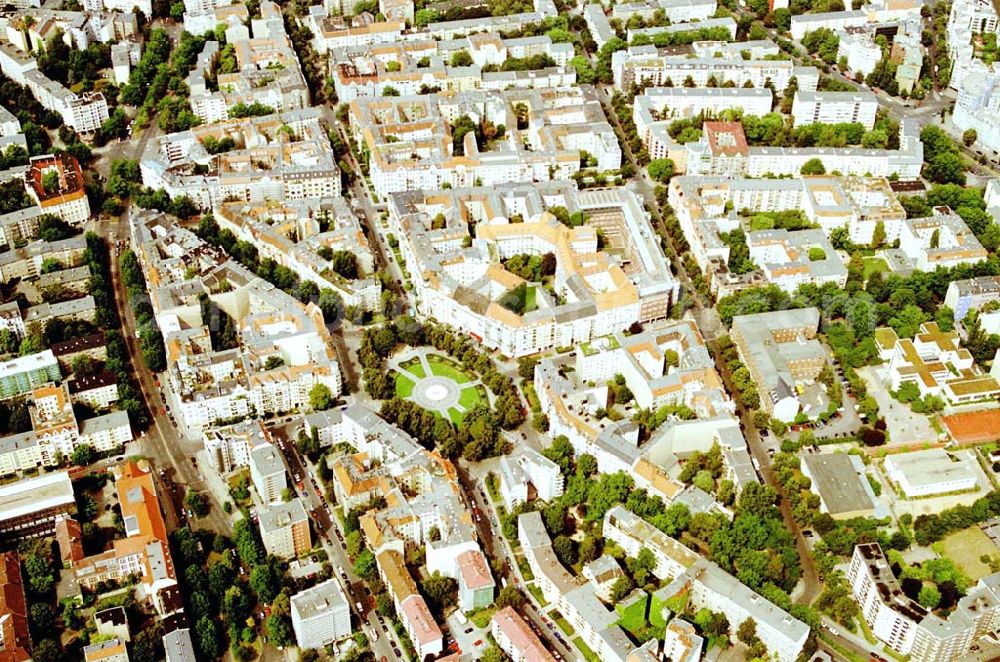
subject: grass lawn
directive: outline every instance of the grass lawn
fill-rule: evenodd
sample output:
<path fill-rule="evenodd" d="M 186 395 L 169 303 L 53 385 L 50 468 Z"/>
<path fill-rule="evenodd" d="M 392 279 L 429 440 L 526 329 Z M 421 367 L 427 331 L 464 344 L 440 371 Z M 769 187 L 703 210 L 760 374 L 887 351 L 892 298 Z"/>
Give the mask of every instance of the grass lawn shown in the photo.
<path fill-rule="evenodd" d="M 522 383 L 522 389 L 525 396 L 533 413 L 539 413 L 541 410 L 539 400 L 532 381 L 526 381 Z"/>
<path fill-rule="evenodd" d="M 952 560 L 964 574 L 974 581 L 976 581 L 991 572 L 989 565 L 982 563 L 980 556 L 994 554 L 996 549 L 989 537 L 977 526 L 973 526 L 946 537 L 940 543 L 942 555 Z"/>
<path fill-rule="evenodd" d="M 480 610 L 468 616 L 469 620 L 473 622 L 478 628 L 488 628 L 492 617 L 496 610 L 496 608 L 491 606 Z"/>
<path fill-rule="evenodd" d="M 477 387 L 469 387 L 464 389 L 460 392 L 459 403 L 466 411 L 472 410 L 477 404 L 487 404 L 486 400 L 482 396 Z"/>
<path fill-rule="evenodd" d="M 458 426 L 462 424 L 463 418 L 463 413 L 455 408 L 449 408 L 447 411 L 448 417 L 454 425 Z"/>
<path fill-rule="evenodd" d="M 581 638 L 577 638 L 573 640 L 573 644 L 577 647 L 584 659 L 588 662 L 600 662 L 600 658 L 587 646 Z"/>
<path fill-rule="evenodd" d="M 543 594 L 541 590 L 537 585 L 533 584 L 529 584 L 527 587 L 529 591 L 543 609 L 545 607 L 549 604 L 544 598 Z"/>
<path fill-rule="evenodd" d="M 473 380 L 464 372 L 458 368 L 452 365 L 444 359 L 430 353 L 427 357 L 432 373 L 437 376 L 446 377 L 452 379 L 460 384 L 464 384 Z"/>
<path fill-rule="evenodd" d="M 419 379 L 423 379 L 427 376 L 422 364 L 419 359 L 412 359 L 399 366 L 403 369 Z"/>
<path fill-rule="evenodd" d="M 863 260 L 863 278 L 867 281 L 874 272 L 884 272 L 888 271 L 888 264 L 884 259 L 875 257 L 865 257 Z"/>
<path fill-rule="evenodd" d="M 574 636 L 575 632 L 572 627 L 561 614 L 558 610 L 549 611 L 549 618 L 558 625 L 565 635 L 569 637 Z"/>
<path fill-rule="evenodd" d="M 403 374 L 397 372 L 395 378 L 395 386 L 396 394 L 401 398 L 407 398 L 411 395 L 415 385 L 414 381 Z"/>

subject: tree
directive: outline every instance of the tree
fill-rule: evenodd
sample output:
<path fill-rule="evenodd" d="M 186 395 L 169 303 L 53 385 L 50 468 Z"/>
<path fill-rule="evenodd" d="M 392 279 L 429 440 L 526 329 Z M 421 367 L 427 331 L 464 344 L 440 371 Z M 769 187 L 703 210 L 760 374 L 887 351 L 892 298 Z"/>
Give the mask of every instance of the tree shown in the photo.
<path fill-rule="evenodd" d="M 473 59 L 467 51 L 463 50 L 458 50 L 451 57 L 449 63 L 452 67 L 465 67 L 472 66 L 474 63 Z"/>
<path fill-rule="evenodd" d="M 554 438 L 552 445 L 543 450 L 543 455 L 558 465 L 563 475 L 569 475 L 571 471 L 573 455 L 573 448 L 568 438 L 564 435 L 559 435 Z"/>
<path fill-rule="evenodd" d="M 740 624 L 737 630 L 737 636 L 738 640 L 747 645 L 750 646 L 754 645 L 758 639 L 757 630 L 757 625 L 753 618 L 748 617 Z"/>
<path fill-rule="evenodd" d="M 535 367 L 538 361 L 532 357 L 524 357 L 518 361 L 518 374 L 521 379 L 529 381 L 533 379 Z"/>
<path fill-rule="evenodd" d="M 457 583 L 454 579 L 442 575 L 438 572 L 423 580 L 421 587 L 423 593 L 431 604 L 438 612 L 457 603 Z"/>
<path fill-rule="evenodd" d="M 59 662 L 64 659 L 63 652 L 59 646 L 54 640 L 46 638 L 40 641 L 33 647 L 31 659 L 35 662 Z"/>
<path fill-rule="evenodd" d="M 804 175 L 822 175 L 826 173 L 825 167 L 821 159 L 817 158 L 813 158 L 806 161 L 802 166 L 799 172 Z"/>
<path fill-rule="evenodd" d="M 316 383 L 309 392 L 309 399 L 310 407 L 315 411 L 323 411 L 332 408 L 334 404 L 332 393 L 328 386 L 322 383 Z"/>
<path fill-rule="evenodd" d="M 495 605 L 498 610 L 508 606 L 512 607 L 518 611 L 524 603 L 525 599 L 523 594 L 514 586 L 508 585 L 500 590 L 495 600 Z"/>
<path fill-rule="evenodd" d="M 201 518 L 207 516 L 210 510 L 210 504 L 207 498 L 203 495 L 190 488 L 185 497 L 184 503 L 186 507 L 192 511 L 196 517 Z"/>
<path fill-rule="evenodd" d="M 481 662 L 504 662 L 507 658 L 499 647 L 495 645 L 491 645 L 490 647 L 485 649 L 480 656 Z"/>
<path fill-rule="evenodd" d="M 918 602 L 923 606 L 929 609 L 933 609 L 937 607 L 941 600 L 941 594 L 937 587 L 933 584 L 925 583 L 920 589 L 918 597 Z"/>
<path fill-rule="evenodd" d="M 971 147 L 977 140 L 978 136 L 976 129 L 972 128 L 963 131 L 962 138 L 963 142 L 967 147 Z"/>
<path fill-rule="evenodd" d="M 578 561 L 578 555 L 575 541 L 565 535 L 559 535 L 553 541 L 553 550 L 560 561 L 567 566 L 572 566 Z"/>
<path fill-rule="evenodd" d="M 56 169 L 50 169 L 43 173 L 41 181 L 42 187 L 46 193 L 51 194 L 59 190 L 60 184 L 60 180 L 59 171 Z"/>
<path fill-rule="evenodd" d="M 615 603 L 619 602 L 629 595 L 632 591 L 634 587 L 631 580 L 628 576 L 623 575 L 614 582 L 611 589 L 611 600 Z"/>
<path fill-rule="evenodd" d="M 872 242 L 872 246 L 877 248 L 883 245 L 887 237 L 884 222 L 880 220 L 877 222 L 873 231 Z"/>
<path fill-rule="evenodd" d="M 654 180 L 665 184 L 669 182 L 674 173 L 674 164 L 672 160 L 668 159 L 654 159 L 649 164 L 648 169 L 650 177 Z"/>
<path fill-rule="evenodd" d="M 73 451 L 70 458 L 72 463 L 75 465 L 85 467 L 90 465 L 94 460 L 95 451 L 93 446 L 89 444 L 79 444 Z"/>
<path fill-rule="evenodd" d="M 374 556 L 368 549 L 359 554 L 354 563 L 354 567 L 355 573 L 365 581 L 372 581 L 377 575 L 375 560 Z"/>
<path fill-rule="evenodd" d="M 267 562 L 256 565 L 251 570 L 249 579 L 250 587 L 257 595 L 261 602 L 269 603 L 275 599 L 280 589 L 282 576 L 282 572 L 275 558 L 270 557 Z"/>

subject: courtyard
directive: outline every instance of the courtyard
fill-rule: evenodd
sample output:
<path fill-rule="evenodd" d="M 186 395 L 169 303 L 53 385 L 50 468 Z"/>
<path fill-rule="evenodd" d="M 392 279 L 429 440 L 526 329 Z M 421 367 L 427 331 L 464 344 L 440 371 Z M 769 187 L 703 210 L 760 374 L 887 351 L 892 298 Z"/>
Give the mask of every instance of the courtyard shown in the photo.
<path fill-rule="evenodd" d="M 457 425 L 461 423 L 465 413 L 480 405 L 489 406 L 489 398 L 487 390 L 474 375 L 468 373 L 460 364 L 449 358 L 426 348 L 417 348 L 404 351 L 390 362 L 390 370 L 394 374 L 396 394 L 401 398 L 407 399 L 428 410 L 447 418 Z"/>

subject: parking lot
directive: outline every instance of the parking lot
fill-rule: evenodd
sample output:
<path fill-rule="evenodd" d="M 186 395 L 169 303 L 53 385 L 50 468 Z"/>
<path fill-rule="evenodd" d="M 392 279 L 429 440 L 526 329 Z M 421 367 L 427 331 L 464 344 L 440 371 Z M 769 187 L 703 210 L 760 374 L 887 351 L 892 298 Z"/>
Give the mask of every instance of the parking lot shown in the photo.
<path fill-rule="evenodd" d="M 894 399 L 888 391 L 880 375 L 878 366 L 867 366 L 857 371 L 866 383 L 869 393 L 878 403 L 880 415 L 885 419 L 890 436 L 888 446 L 909 445 L 937 441 L 939 435 L 932 426 L 927 416 L 913 412 L 909 406 Z"/>
<path fill-rule="evenodd" d="M 481 658 L 483 651 L 489 646 L 487 638 L 488 629 L 480 629 L 472 622 L 465 618 L 457 609 L 447 619 L 447 624 L 458 650 L 461 651 L 461 660 L 476 660 Z M 449 652 L 455 652 L 455 648 L 451 648 Z"/>

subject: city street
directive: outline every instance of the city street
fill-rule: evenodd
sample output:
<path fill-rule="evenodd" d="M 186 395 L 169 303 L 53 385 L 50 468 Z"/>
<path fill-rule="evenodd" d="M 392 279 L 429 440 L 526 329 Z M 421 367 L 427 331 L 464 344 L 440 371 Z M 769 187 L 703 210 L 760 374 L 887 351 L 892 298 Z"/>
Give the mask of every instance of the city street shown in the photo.
<path fill-rule="evenodd" d="M 113 227 L 110 223 L 98 223 L 98 233 L 108 241 L 109 256 L 113 289 L 122 325 L 122 336 L 128 348 L 137 382 L 151 417 L 151 424 L 138 440 L 143 454 L 153 460 L 162 494 L 169 496 L 163 501 L 167 507 L 167 519 L 169 528 L 176 528 L 185 524 L 183 500 L 188 488 L 204 493 L 210 498 L 211 510 L 206 518 L 192 520 L 191 525 L 195 528 L 208 528 L 223 533 L 231 532 L 231 523 L 218 502 L 205 490 L 199 471 L 189 460 L 201 447 L 201 442 L 192 443 L 180 436 L 166 415 L 162 414 L 166 407 L 157 386 L 157 379 L 144 365 L 138 340 L 134 315 L 128 300 L 128 294 L 120 276 L 116 243 L 129 238 L 124 214 Z"/>
<path fill-rule="evenodd" d="M 301 419 L 297 418 L 292 422 L 276 426 L 272 430 L 273 439 L 281 452 L 296 494 L 300 497 L 312 521 L 312 526 L 337 575 L 337 579 L 345 589 L 356 620 L 362 626 L 376 660 L 389 660 L 404 659 L 395 652 L 394 647 L 401 651 L 401 647 L 395 640 L 395 635 L 376 613 L 371 596 L 366 594 L 365 583 L 355 574 L 347 554 L 343 533 L 336 518 L 331 516 L 331 510 L 320 492 L 313 468 L 306 463 L 295 448 L 294 441 Z M 359 612 L 357 604 L 362 606 Z"/>
<path fill-rule="evenodd" d="M 476 524 L 480 541 L 484 551 L 489 558 L 499 558 L 503 563 L 503 573 L 501 577 L 521 590 L 527 600 L 520 612 L 521 616 L 526 618 L 536 626 L 536 632 L 542 633 L 542 638 L 545 644 L 557 652 L 566 660 L 578 659 L 579 653 L 554 637 L 554 631 L 548 628 L 550 620 L 543 620 L 542 615 L 535 605 L 532 597 L 527 590 L 516 561 L 507 543 L 497 529 L 500 523 L 486 493 L 484 477 L 486 473 L 485 467 L 480 462 L 472 473 L 463 461 L 458 465 L 458 476 L 467 497 L 481 515 Z M 491 521 L 496 521 L 495 527 Z"/>

